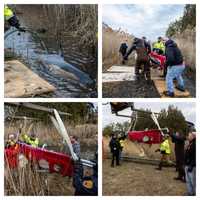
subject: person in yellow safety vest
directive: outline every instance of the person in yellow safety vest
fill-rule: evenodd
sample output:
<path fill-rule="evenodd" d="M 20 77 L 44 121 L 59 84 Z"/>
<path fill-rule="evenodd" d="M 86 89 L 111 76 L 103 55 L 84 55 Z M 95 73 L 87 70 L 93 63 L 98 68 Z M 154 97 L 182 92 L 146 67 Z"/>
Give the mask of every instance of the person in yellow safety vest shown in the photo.
<path fill-rule="evenodd" d="M 126 135 L 124 134 L 125 135 L 121 134 L 119 138 L 118 138 L 120 146 L 119 153 L 119 161 L 123 160 L 122 159 L 122 152 L 125 145 L 125 143 Z"/>
<path fill-rule="evenodd" d="M 160 163 L 159 164 L 158 168 L 155 169 L 159 170 L 162 170 L 162 167 L 164 163 L 168 161 L 168 157 L 171 153 L 171 150 L 169 140 L 169 135 L 167 134 L 165 134 L 162 142 L 160 145 L 160 149 L 157 149 L 156 152 L 159 151 L 160 151 L 161 155 Z"/>
<path fill-rule="evenodd" d="M 158 41 L 154 43 L 153 47 L 153 51 L 155 51 L 159 54 L 164 54 L 165 52 L 165 45 L 163 41 L 162 37 L 158 37 Z"/>
<path fill-rule="evenodd" d="M 6 142 L 5 148 L 11 148 L 15 150 L 17 150 L 19 148 L 19 144 L 18 146 L 16 136 L 15 134 L 9 134 L 8 139 Z"/>
<path fill-rule="evenodd" d="M 26 134 L 22 134 L 23 143 L 24 142 L 27 144 L 31 145 L 33 147 L 38 147 L 39 145 L 39 139 L 37 138 L 35 133 L 31 133 L 30 136 Z"/>
<path fill-rule="evenodd" d="M 20 30 L 20 25 L 18 20 L 15 14 L 12 10 L 13 9 L 9 8 L 6 4 L 4 7 L 4 18 L 6 23 L 8 23 L 7 27 L 5 23 L 5 31 L 7 31 L 10 27 L 11 26 L 12 26 Z"/>

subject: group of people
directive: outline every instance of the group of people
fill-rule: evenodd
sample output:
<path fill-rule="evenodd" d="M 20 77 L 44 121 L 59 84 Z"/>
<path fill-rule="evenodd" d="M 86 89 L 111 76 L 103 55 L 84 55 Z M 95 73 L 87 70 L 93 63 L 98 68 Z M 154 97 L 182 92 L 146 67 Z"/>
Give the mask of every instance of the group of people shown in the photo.
<path fill-rule="evenodd" d="M 22 133 L 20 129 L 18 134 L 12 133 L 8 135 L 8 141 L 7 139 L 5 147 L 7 148 L 11 148 L 16 149 L 18 146 L 18 142 L 22 142 L 32 146 L 34 147 L 38 147 L 39 145 L 39 140 L 35 133 L 33 132 L 29 133 L 31 134 Z"/>
<path fill-rule="evenodd" d="M 196 195 L 196 132 L 190 132 L 186 138 L 179 132 L 174 132 L 176 133 L 171 132 L 170 134 L 166 134 L 164 135 L 162 143 L 160 144 L 160 148 L 155 151 L 160 151 L 161 155 L 161 159 L 159 165 L 157 169 L 162 171 L 162 168 L 165 162 L 167 162 L 169 157 L 171 153 L 171 149 L 169 140 L 171 136 L 172 141 L 175 145 L 174 149 L 176 160 L 176 171 L 178 172 L 178 176 L 173 179 L 185 182 L 186 182 L 187 190 L 186 196 L 187 195 L 193 196 Z"/>
<path fill-rule="evenodd" d="M 80 144 L 77 136 L 70 136 L 70 138 L 72 145 L 73 151 L 75 152 L 79 159 L 78 161 L 74 161 L 74 169 L 73 182 L 73 186 L 75 190 L 74 194 L 77 196 L 96 196 L 98 193 L 98 162 L 97 151 L 95 154 L 93 162 L 95 165 L 91 168 L 85 168 L 81 162 L 80 158 L 81 154 Z M 27 134 L 22 133 L 19 130 L 19 134 L 9 134 L 8 136 L 8 140 L 6 141 L 5 148 L 8 148 L 17 152 L 19 151 L 20 143 L 18 142 L 22 142 L 27 144 L 33 147 L 38 147 L 43 145 L 39 144 L 39 140 L 34 132 Z"/>
<path fill-rule="evenodd" d="M 119 135 L 118 132 L 111 134 L 111 139 L 109 143 L 110 151 L 112 155 L 111 167 L 114 167 L 115 166 L 115 162 L 116 162 L 116 166 L 119 166 L 120 164 L 121 159 L 122 161 L 122 153 L 124 146 L 124 141 L 126 138 L 125 134 L 123 134 Z"/>
<path fill-rule="evenodd" d="M 174 143 L 174 150 L 176 161 L 176 170 L 178 174 L 177 177 L 174 177 L 174 180 L 185 182 L 186 182 L 187 192 L 185 195 L 193 196 L 196 195 L 196 132 L 190 132 L 186 137 L 182 134 L 179 132 L 175 132 L 171 130 L 170 130 L 169 134 L 164 134 L 161 144 L 160 143 L 160 148 L 155 151 L 156 152 L 160 152 L 161 156 L 160 162 L 158 167 L 155 169 L 160 170 L 162 170 L 164 165 L 165 167 L 167 163 L 168 165 L 169 157 L 172 153 L 170 142 Z M 124 146 L 124 140 L 126 139 L 126 135 L 125 134 L 121 134 L 117 132 L 113 132 L 115 133 L 112 133 L 111 138 L 109 143 L 110 151 L 112 156 L 111 167 L 114 167 L 116 162 L 116 166 L 120 166 L 121 157 Z"/>
<path fill-rule="evenodd" d="M 128 49 L 127 40 L 122 43 L 120 47 L 119 51 L 122 56 L 122 63 L 124 64 L 126 60 L 128 60 L 129 55 L 134 51 L 136 51 L 137 55 L 136 61 L 135 72 L 137 79 L 140 79 L 141 75 L 140 70 L 143 66 L 143 75 L 144 73 L 146 79 L 150 79 L 150 58 L 149 54 L 153 51 L 157 53 L 159 55 L 163 55 L 166 59 L 165 63 L 166 77 L 166 84 L 167 90 L 163 93 L 167 96 L 170 97 L 174 97 L 174 84 L 173 82 L 175 78 L 177 82 L 177 84 L 176 89 L 182 92 L 186 91 L 185 90 L 185 88 L 184 81 L 182 75 L 185 68 L 185 66 L 182 53 L 181 52 L 176 43 L 172 39 L 159 37 L 158 38 L 157 42 L 153 43 L 153 45 L 151 45 L 149 41 L 147 41 L 146 37 L 142 37 L 141 39 L 139 38 L 134 38 L 133 44 Z"/>

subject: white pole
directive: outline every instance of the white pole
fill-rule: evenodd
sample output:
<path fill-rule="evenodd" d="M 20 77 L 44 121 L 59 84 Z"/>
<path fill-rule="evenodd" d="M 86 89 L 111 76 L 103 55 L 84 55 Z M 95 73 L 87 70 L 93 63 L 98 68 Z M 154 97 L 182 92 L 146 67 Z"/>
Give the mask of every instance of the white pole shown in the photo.
<path fill-rule="evenodd" d="M 78 160 L 78 157 L 73 150 L 73 149 L 70 138 L 64 125 L 56 109 L 54 109 L 54 113 L 56 120 L 53 120 L 53 122 L 58 131 L 62 136 L 66 142 L 69 148 L 71 155 L 73 159 L 74 160 Z"/>

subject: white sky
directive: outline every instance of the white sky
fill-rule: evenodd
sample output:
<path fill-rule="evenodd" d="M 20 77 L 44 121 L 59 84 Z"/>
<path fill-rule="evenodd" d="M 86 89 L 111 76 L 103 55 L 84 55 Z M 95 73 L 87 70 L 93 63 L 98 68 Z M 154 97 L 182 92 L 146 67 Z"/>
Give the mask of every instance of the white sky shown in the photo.
<path fill-rule="evenodd" d="M 118 4 L 110 5 L 103 5 L 103 21 L 114 29 L 118 29 L 120 28 L 125 31 L 132 34 L 137 37 L 145 36 L 152 41 L 156 40 L 158 36 L 164 36 L 170 22 L 172 22 L 179 18 L 183 15 L 184 7 L 186 5 L 180 4 L 171 4 L 167 5 L 161 4 L 132 4 L 116 5 Z"/>
<path fill-rule="evenodd" d="M 150 109 L 154 112 L 159 112 L 163 109 L 167 109 L 169 105 L 173 105 L 177 107 L 178 107 L 179 110 L 181 110 L 187 121 L 190 121 L 196 124 L 196 110 L 195 103 L 188 102 L 184 103 L 178 102 L 180 103 L 176 103 L 158 102 L 146 102 L 144 103 L 134 103 L 135 108 L 140 109 L 138 108 Z M 103 127 L 111 123 L 122 122 L 129 120 L 129 118 L 119 117 L 114 114 L 111 113 L 110 103 L 102 106 L 102 123 Z M 130 115 L 131 113 L 131 112 L 130 108 L 120 112 L 122 114 Z"/>

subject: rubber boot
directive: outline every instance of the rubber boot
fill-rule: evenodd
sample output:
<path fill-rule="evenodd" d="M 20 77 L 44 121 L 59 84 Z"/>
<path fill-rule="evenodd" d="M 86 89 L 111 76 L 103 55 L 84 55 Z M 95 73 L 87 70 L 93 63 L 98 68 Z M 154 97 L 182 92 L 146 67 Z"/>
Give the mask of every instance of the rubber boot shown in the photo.
<path fill-rule="evenodd" d="M 150 81 L 151 80 L 151 76 L 150 71 L 146 71 L 144 74 L 145 79 L 146 81 Z"/>

